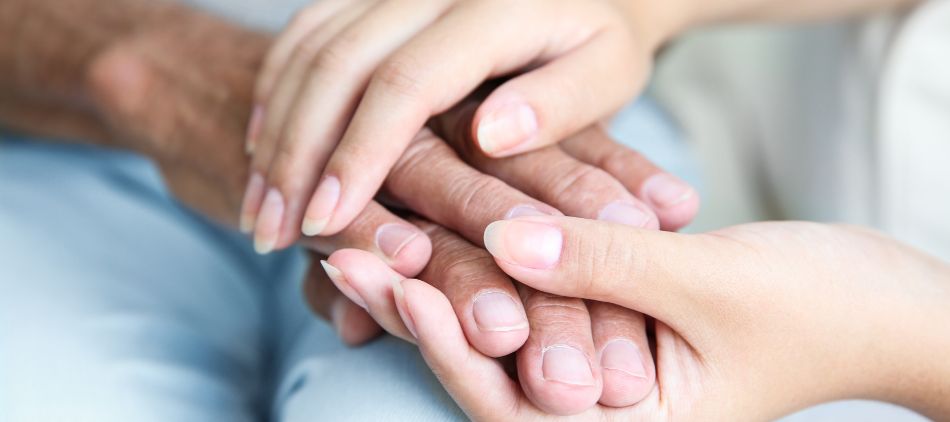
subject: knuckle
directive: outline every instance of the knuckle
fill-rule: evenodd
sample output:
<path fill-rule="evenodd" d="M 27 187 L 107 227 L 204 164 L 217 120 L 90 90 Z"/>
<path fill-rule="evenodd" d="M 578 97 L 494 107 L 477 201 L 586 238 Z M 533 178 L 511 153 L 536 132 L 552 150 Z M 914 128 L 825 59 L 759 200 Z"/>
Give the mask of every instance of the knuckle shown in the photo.
<path fill-rule="evenodd" d="M 332 75 L 345 76 L 349 77 L 358 71 L 359 62 L 359 58 L 362 57 L 361 50 L 366 48 L 365 40 L 362 40 L 356 35 L 344 33 L 336 37 L 332 40 L 319 47 L 312 65 L 313 70 L 327 73 Z"/>
<path fill-rule="evenodd" d="M 618 148 L 602 157 L 598 163 L 600 167 L 610 174 L 623 174 L 631 168 L 642 165 L 647 160 L 642 154 L 636 151 L 621 147 L 618 144 Z"/>
<path fill-rule="evenodd" d="M 407 54 L 400 54 L 387 60 L 379 67 L 375 77 L 384 87 L 391 90 L 398 95 L 409 99 L 416 98 L 420 96 L 425 86 L 426 76 L 426 67 L 420 65 L 418 60 Z"/>
<path fill-rule="evenodd" d="M 311 65 L 311 71 L 318 74 L 323 74 L 332 76 L 341 76 L 349 74 L 353 67 L 354 59 L 355 55 L 352 49 L 348 46 L 346 41 L 335 40 L 321 47 L 317 47 L 319 50 L 315 53 L 315 57 Z"/>
<path fill-rule="evenodd" d="M 496 208 L 507 196 L 507 186 L 498 179 L 480 174 L 474 174 L 456 182 L 457 186 L 449 197 L 453 200 L 449 203 L 458 204 L 458 214 L 465 216 L 474 216 L 470 221 L 482 221 L 488 212 Z"/>
<path fill-rule="evenodd" d="M 574 298 L 569 298 L 550 294 L 542 292 L 535 292 L 524 299 L 524 303 L 526 311 L 530 320 L 530 324 L 540 327 L 549 327 L 566 325 L 572 327 L 577 326 L 579 321 L 585 320 L 589 318 L 588 311 L 582 300 Z"/>
<path fill-rule="evenodd" d="M 415 172 L 421 170 L 443 168 L 443 163 L 448 160 L 453 158 L 453 152 L 438 139 L 434 136 L 423 136 L 416 139 L 409 144 L 390 172 L 391 181 L 397 184 L 404 176 L 416 174 Z"/>
<path fill-rule="evenodd" d="M 614 186 L 607 182 L 612 178 L 602 170 L 587 164 L 576 163 L 569 168 L 559 173 L 550 189 L 550 194 L 553 202 L 557 204 L 567 204 L 577 202 L 579 199 L 586 203 L 586 198 L 579 198 L 579 196 L 584 197 L 597 195 Z"/>

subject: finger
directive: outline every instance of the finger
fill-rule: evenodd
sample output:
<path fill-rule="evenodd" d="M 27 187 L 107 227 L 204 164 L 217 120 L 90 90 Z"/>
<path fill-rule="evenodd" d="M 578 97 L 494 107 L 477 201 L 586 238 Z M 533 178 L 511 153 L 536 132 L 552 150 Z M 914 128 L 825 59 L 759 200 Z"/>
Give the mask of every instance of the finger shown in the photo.
<path fill-rule="evenodd" d="M 412 279 L 400 282 L 401 293 L 395 300 L 407 324 L 412 325 L 417 335 L 421 353 L 442 384 L 467 415 L 474 420 L 510 421 L 527 419 L 531 417 L 539 418 L 543 415 L 526 400 L 517 382 L 509 378 L 499 362 L 478 352 L 469 344 L 448 300 L 440 291 L 424 282 Z"/>
<path fill-rule="evenodd" d="M 358 346 L 376 337 L 382 332 L 382 328 L 375 322 L 366 310 L 357 305 L 344 295 L 340 291 L 330 280 L 325 272 L 314 258 L 303 287 L 303 294 L 312 311 L 330 322 L 344 343 L 351 346 Z"/>
<path fill-rule="evenodd" d="M 470 244 L 448 230 L 417 221 L 434 241 L 434 252 L 429 264 L 420 276 L 432 281 L 434 286 L 444 292 L 451 302 L 471 344 L 484 354 L 495 357 L 510 354 L 523 345 L 528 335 L 528 324 L 525 313 L 517 292 L 510 279 L 499 270 L 487 252 Z M 331 255 L 331 261 L 340 273 L 340 277 L 330 277 L 344 279 L 368 306 L 374 317 L 382 316 L 387 323 L 380 322 L 388 329 L 398 317 L 391 306 L 373 306 L 387 301 L 393 277 L 403 278 L 382 267 L 378 261 L 368 254 L 345 250 Z M 395 324 L 395 335 L 405 334 L 403 328 Z M 337 283 L 346 294 L 350 289 L 343 283 Z"/>
<path fill-rule="evenodd" d="M 350 248 L 364 250 L 378 257 L 388 266 L 398 273 L 409 276 L 417 275 L 426 265 L 432 252 L 431 242 L 427 235 L 414 225 L 394 215 L 376 202 L 371 202 L 356 220 L 343 231 L 333 236 L 325 237 L 310 237 L 302 239 L 300 243 L 309 248 L 328 255 L 338 250 Z"/>
<path fill-rule="evenodd" d="M 726 293 L 704 283 L 709 273 L 736 256 L 736 251 L 714 238 L 701 235 L 687 235 L 634 228 L 629 226 L 565 217 L 529 216 L 492 223 L 485 231 L 485 245 L 503 270 L 522 283 L 549 293 L 608 302 L 639 311 L 665 321 L 684 321 L 684 315 L 699 315 Z M 678 331 L 694 331 L 695 327 L 675 326 Z"/>
<path fill-rule="evenodd" d="M 426 269 L 419 275 L 445 294 L 452 304 L 470 343 L 483 354 L 494 357 L 503 356 L 514 352 L 524 344 L 529 334 L 529 321 L 521 300 L 510 278 L 499 269 L 490 255 L 483 249 L 475 246 L 463 239 L 457 234 L 445 228 L 421 219 L 411 220 L 425 231 L 433 242 L 433 254 Z"/>
<path fill-rule="evenodd" d="M 656 373 L 646 334 L 644 318 L 641 313 L 612 304 L 598 301 L 589 301 L 587 305 L 591 316 L 594 347 L 598 354 L 604 386 L 599 402 L 607 406 L 616 407 L 625 407 L 638 403 L 649 394 L 655 385 Z"/>
<path fill-rule="evenodd" d="M 333 253 L 326 261 L 320 262 L 327 274 L 337 288 L 355 303 L 365 308 L 377 323 L 390 334 L 411 342 L 416 341 L 399 316 L 393 300 L 393 280 L 404 280 L 404 277 L 387 266 L 377 257 L 367 252 L 354 249 L 344 249 Z"/>
<path fill-rule="evenodd" d="M 480 171 L 497 177 L 519 191 L 553 206 L 568 215 L 654 229 L 659 228 L 658 219 L 648 205 L 636 198 L 617 179 L 598 168 L 575 159 L 556 146 L 551 146 L 512 157 L 490 158 L 473 146 L 469 129 L 471 113 L 476 105 L 472 102 L 461 105 L 436 119 L 435 126 L 461 154 L 464 160 Z"/>
<path fill-rule="evenodd" d="M 262 120 L 260 134 L 255 141 L 249 144 L 253 146 L 250 168 L 251 178 L 246 190 L 241 213 L 246 217 L 241 227 L 246 230 L 252 230 L 258 218 L 264 196 L 271 192 L 266 183 L 267 172 L 277 147 L 277 143 L 287 115 L 300 89 L 300 85 L 312 57 L 321 45 L 359 16 L 368 7 L 368 3 L 362 3 L 354 7 L 346 9 L 328 24 L 315 30 L 298 47 L 280 77 L 278 84 L 274 89 L 261 113 L 263 117 L 251 117 Z M 279 221 L 275 210 L 271 210 L 271 220 Z M 283 194 L 274 188 L 273 192 L 280 195 L 280 204 L 284 203 Z M 278 224 L 271 221 L 271 225 Z"/>
<path fill-rule="evenodd" d="M 526 343 L 518 352 L 517 359 L 519 378 L 526 396 L 538 407 L 548 413 L 559 415 L 573 415 L 586 411 L 596 404 L 602 393 L 603 383 L 594 347 L 591 330 L 591 319 L 583 300 L 547 294 L 522 285 L 520 289 L 531 324 L 530 334 Z"/>
<path fill-rule="evenodd" d="M 559 57 L 535 70 L 519 75 L 500 86 L 481 105 L 475 115 L 474 135 L 482 151 L 492 157 L 505 157 L 557 143 L 623 106 L 645 83 L 650 65 L 634 58 L 649 56 L 645 54 L 636 54 L 637 49 L 644 47 L 633 44 L 625 31 L 604 31 L 570 52 Z"/>
<path fill-rule="evenodd" d="M 272 82 L 259 81 L 259 85 L 268 84 L 255 89 L 255 97 L 259 106 L 253 113 L 248 125 L 247 144 L 247 152 L 256 154 L 261 148 L 271 149 L 281 130 L 284 119 L 299 91 L 302 81 L 312 59 L 325 43 L 361 16 L 375 2 L 371 1 L 363 1 L 338 8 L 331 16 L 323 17 L 339 6 L 330 4 L 326 6 L 314 6 L 314 19 L 322 18 L 320 24 L 315 26 L 294 28 L 294 34 L 286 34 L 288 38 L 292 35 L 296 37 L 298 31 L 303 33 L 298 41 L 290 44 L 291 39 L 278 47 L 282 49 L 290 47 L 288 57 L 280 64 L 274 63 L 272 69 L 267 69 L 269 75 L 274 75 Z M 269 53 L 277 54 L 282 53 L 272 49 Z"/>
<path fill-rule="evenodd" d="M 325 0 L 308 5 L 296 13 L 270 48 L 259 71 L 255 86 L 254 97 L 257 104 L 262 104 L 266 101 L 277 82 L 278 78 L 283 72 L 294 51 L 307 34 L 311 33 L 314 29 L 322 26 L 333 16 L 346 6 L 352 5 L 352 0 Z"/>
<path fill-rule="evenodd" d="M 386 59 L 372 76 L 364 95 L 340 143 L 328 162 L 323 174 L 325 178 L 314 194 L 314 207 L 309 208 L 305 218 L 327 224 L 323 226 L 325 233 L 334 233 L 347 225 L 374 195 L 399 157 L 430 116 L 446 110 L 488 78 L 508 73 L 532 63 L 535 59 L 546 60 L 565 52 L 589 38 L 590 34 L 560 33 L 553 41 L 543 34 L 559 33 L 557 25 L 540 18 L 539 25 L 552 25 L 524 36 L 524 20 L 510 19 L 500 22 L 494 16 L 515 12 L 529 18 L 536 8 L 518 7 L 509 3 L 475 2 L 474 8 L 501 8 L 487 12 L 480 10 L 453 9 Z M 511 39 L 519 35 L 519 43 L 512 44 Z M 552 18 L 550 22 L 563 22 Z M 332 177 L 336 182 L 327 182 Z"/>
<path fill-rule="evenodd" d="M 524 194 L 493 177 L 485 175 L 464 163 L 452 149 L 428 130 L 424 130 L 409 147 L 394 167 L 385 185 L 386 191 L 396 199 L 415 211 L 431 220 L 454 230 L 476 245 L 482 246 L 484 229 L 491 222 L 519 215 L 561 215 L 558 210 Z"/>
<path fill-rule="evenodd" d="M 369 10 L 361 17 L 325 43 L 311 61 L 282 129 L 266 173 L 267 184 L 281 193 L 287 205 L 281 222 L 283 229 L 277 240 L 277 248 L 292 244 L 300 234 L 315 235 L 322 233 L 326 220 L 303 219 L 305 208 L 310 202 L 329 156 L 335 148 L 365 89 L 373 70 L 395 49 L 437 17 L 446 1 L 430 0 L 433 5 L 407 4 L 406 0 L 386 1 Z M 314 197 L 314 207 L 332 207 L 335 198 Z"/>
<path fill-rule="evenodd" d="M 603 126 L 598 124 L 582 132 L 563 141 L 560 145 L 563 150 L 577 159 L 602 169 L 621 182 L 627 190 L 647 203 L 659 218 L 660 226 L 663 230 L 675 231 L 690 223 L 697 215 L 700 205 L 700 200 L 697 190 L 655 165 L 645 156 L 618 143 L 611 139 Z"/>

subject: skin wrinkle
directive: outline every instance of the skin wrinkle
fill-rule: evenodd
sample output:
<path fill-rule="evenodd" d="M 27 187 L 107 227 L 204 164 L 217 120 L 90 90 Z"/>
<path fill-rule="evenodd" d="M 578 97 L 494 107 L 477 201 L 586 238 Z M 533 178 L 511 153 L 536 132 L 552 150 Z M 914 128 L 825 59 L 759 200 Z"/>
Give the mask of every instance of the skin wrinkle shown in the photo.
<path fill-rule="evenodd" d="M 552 303 L 548 304 L 533 305 L 529 308 L 525 311 L 531 311 L 546 307 L 556 307 L 572 309 L 583 312 L 587 312 L 587 309 L 575 306 L 568 305 L 564 304 L 559 304 Z"/>

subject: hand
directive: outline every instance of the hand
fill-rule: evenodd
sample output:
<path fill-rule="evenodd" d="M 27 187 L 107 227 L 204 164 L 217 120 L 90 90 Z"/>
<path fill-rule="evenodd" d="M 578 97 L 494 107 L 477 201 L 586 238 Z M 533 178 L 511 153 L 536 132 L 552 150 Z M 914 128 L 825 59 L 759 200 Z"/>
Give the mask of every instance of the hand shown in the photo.
<path fill-rule="evenodd" d="M 429 118 L 450 108 L 488 79 L 520 73 L 493 91 L 475 113 L 472 134 L 482 151 L 494 157 L 506 156 L 553 144 L 583 129 L 631 100 L 643 86 L 651 67 L 653 53 L 679 23 L 664 2 L 601 0 L 546 0 L 504 1 L 456 0 L 425 2 L 401 0 L 328 1 L 318 3 L 300 12 L 269 53 L 258 81 L 255 97 L 258 104 L 248 128 L 248 146 L 253 152 L 252 171 L 265 182 L 249 186 L 248 198 L 273 198 L 263 207 L 260 200 L 250 202 L 261 228 L 256 231 L 261 244 L 279 249 L 292 245 L 302 232 L 307 235 L 332 234 L 346 227 L 373 196 L 409 144 Z"/>
<path fill-rule="evenodd" d="M 555 294 L 609 302 L 655 317 L 655 357 L 658 382 L 651 394 L 632 408 L 618 409 L 596 406 L 574 419 L 584 420 L 770 420 L 814 404 L 837 399 L 863 398 L 887 401 L 909 407 L 937 420 L 949 420 L 950 367 L 945 355 L 950 345 L 950 266 L 872 230 L 856 227 L 789 222 L 742 225 L 699 235 L 681 235 L 573 218 L 533 216 L 495 223 L 486 230 L 486 243 L 501 269 L 524 284 Z M 422 281 L 402 281 L 403 301 L 396 300 L 401 312 L 414 326 L 423 355 L 451 394 L 474 420 L 513 420 L 546 418 L 496 363 L 469 347 L 443 295 Z"/>
<path fill-rule="evenodd" d="M 532 363 L 541 363 L 544 345 L 568 345 L 590 361 L 598 362 L 611 340 L 621 338 L 628 341 L 612 345 L 608 358 L 617 351 L 631 355 L 647 349 L 644 335 L 628 322 L 644 320 L 639 314 L 611 305 L 549 295 L 515 285 L 497 269 L 481 246 L 483 229 L 493 220 L 514 215 L 555 213 L 550 206 L 524 195 L 496 179 L 467 167 L 442 141 L 431 135 L 418 138 L 391 172 L 386 185 L 390 195 L 429 218 L 451 227 L 470 240 L 420 221 L 433 243 L 433 254 L 423 276 L 448 296 L 472 346 L 489 356 L 501 356 L 520 349 L 527 335 L 528 350 L 537 352 L 526 358 Z M 473 151 L 461 151 L 462 158 L 474 163 L 478 169 L 500 175 L 510 183 L 572 214 L 655 228 L 661 224 L 672 227 L 690 220 L 698 209 L 698 195 L 684 184 L 688 199 L 662 210 L 659 222 L 648 206 L 627 191 L 643 192 L 642 187 L 657 177 L 672 178 L 634 152 L 613 143 L 598 126 L 562 143 L 566 150 L 585 150 L 585 159 L 614 171 L 624 179 L 623 184 L 595 166 L 577 160 L 557 146 L 501 160 L 469 156 Z M 523 379 L 531 382 L 537 403 L 553 412 L 568 413 L 585 409 L 597 401 L 618 407 L 634 403 L 648 391 L 654 380 L 649 362 L 630 372 L 587 367 L 586 380 L 559 378 L 553 363 L 547 375 L 536 373 Z M 328 269 L 337 285 L 356 302 L 366 304 L 369 311 L 388 332 L 412 340 L 412 336 L 398 316 L 392 297 L 392 278 L 405 278 L 378 262 L 368 264 L 360 251 L 339 251 L 329 258 Z M 465 107 L 459 107 L 434 126 L 457 141 L 465 139 L 451 133 L 465 133 Z M 311 291 L 323 291 L 325 281 L 312 279 Z M 318 312 L 326 313 L 326 302 L 313 301 Z M 358 316 L 352 326 L 364 326 Z"/>

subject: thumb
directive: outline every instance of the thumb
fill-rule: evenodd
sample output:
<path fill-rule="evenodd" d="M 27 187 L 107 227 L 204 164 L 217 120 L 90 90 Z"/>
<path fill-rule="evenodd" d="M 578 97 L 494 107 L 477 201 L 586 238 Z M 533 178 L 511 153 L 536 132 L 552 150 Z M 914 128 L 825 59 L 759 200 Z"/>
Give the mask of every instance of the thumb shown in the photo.
<path fill-rule="evenodd" d="M 494 222 L 485 230 L 485 245 L 503 271 L 526 285 L 553 294 L 608 302 L 639 311 L 665 321 L 680 321 L 684 314 L 695 314 L 698 307 L 717 295 L 702 271 L 718 261 L 711 255 L 720 253 L 721 247 L 707 247 L 710 241 L 700 235 L 684 235 L 598 221 L 565 217 L 531 216 Z"/>
<path fill-rule="evenodd" d="M 473 135 L 483 153 L 496 158 L 514 155 L 557 143 L 604 117 L 617 111 L 641 90 L 648 76 L 649 63 L 633 53 L 636 49 L 617 33 L 606 33 L 596 37 L 576 50 L 559 57 L 539 68 L 515 77 L 495 89 L 479 107 L 474 117 Z"/>

